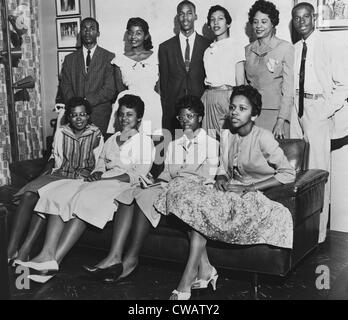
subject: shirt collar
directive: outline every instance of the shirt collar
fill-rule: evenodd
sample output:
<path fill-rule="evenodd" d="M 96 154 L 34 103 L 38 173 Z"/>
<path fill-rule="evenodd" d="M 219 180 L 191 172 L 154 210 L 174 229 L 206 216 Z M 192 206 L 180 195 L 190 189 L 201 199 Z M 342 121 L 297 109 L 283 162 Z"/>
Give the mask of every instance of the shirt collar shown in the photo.
<path fill-rule="evenodd" d="M 96 44 L 93 48 L 89 49 L 91 52 L 90 54 L 91 56 L 92 57 L 98 45 Z M 83 52 L 86 57 L 88 53 L 88 50 L 84 45 L 83 48 Z"/>
<path fill-rule="evenodd" d="M 202 140 L 205 141 L 207 135 L 205 130 L 201 128 L 195 132 L 194 137 L 192 140 L 188 139 L 186 135 L 185 134 L 179 139 L 178 144 L 183 146 L 186 147 L 191 141 L 191 144 L 199 144 Z"/>
<path fill-rule="evenodd" d="M 317 37 L 318 33 L 319 32 L 315 29 L 306 40 L 302 39 L 301 38 L 301 43 L 306 42 L 306 44 L 309 44 L 314 42 L 316 37 Z"/>
<path fill-rule="evenodd" d="M 196 36 L 196 32 L 195 31 L 188 37 L 187 37 L 180 32 L 179 35 L 180 41 L 186 41 L 186 39 L 190 39 L 189 40 L 190 43 L 195 41 Z"/>
<path fill-rule="evenodd" d="M 251 50 L 258 55 L 264 55 L 269 52 L 273 50 L 276 46 L 277 47 L 280 41 L 276 36 L 272 36 L 268 44 L 266 45 L 260 45 L 259 41 L 257 40 L 253 42 L 251 46 Z"/>
<path fill-rule="evenodd" d="M 89 124 L 88 123 L 85 129 L 85 130 L 79 138 L 93 134 L 95 131 L 99 130 L 96 126 Z M 75 135 L 70 125 L 65 125 L 61 127 L 65 133 L 71 137 L 75 139 L 78 139 Z"/>

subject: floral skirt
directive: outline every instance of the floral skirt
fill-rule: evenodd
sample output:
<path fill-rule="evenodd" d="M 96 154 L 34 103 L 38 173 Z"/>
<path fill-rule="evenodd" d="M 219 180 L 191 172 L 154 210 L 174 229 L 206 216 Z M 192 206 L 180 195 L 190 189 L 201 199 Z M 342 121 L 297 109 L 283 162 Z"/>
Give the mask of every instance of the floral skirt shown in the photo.
<path fill-rule="evenodd" d="M 161 213 L 166 215 L 170 213 L 176 216 L 197 231 L 211 239 L 233 244 L 245 245 L 264 244 L 286 248 L 292 248 L 293 236 L 293 223 L 291 214 L 289 210 L 281 204 L 269 199 L 260 192 L 249 192 L 243 195 L 239 195 L 232 192 L 224 192 L 217 190 L 211 185 L 206 185 L 204 178 L 197 176 L 190 177 L 177 177 L 169 182 L 167 188 L 163 190 L 154 204 L 155 208 Z"/>

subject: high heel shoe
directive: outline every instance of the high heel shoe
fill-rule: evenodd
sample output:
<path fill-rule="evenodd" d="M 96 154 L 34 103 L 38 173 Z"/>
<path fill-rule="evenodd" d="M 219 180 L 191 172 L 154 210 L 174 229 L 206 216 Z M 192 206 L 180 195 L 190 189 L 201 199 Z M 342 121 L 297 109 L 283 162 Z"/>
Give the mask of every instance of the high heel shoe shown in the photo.
<path fill-rule="evenodd" d="M 173 290 L 171 295 L 169 299 L 170 300 L 189 300 L 191 297 L 191 292 L 181 292 L 177 290 Z"/>
<path fill-rule="evenodd" d="M 114 272 L 107 275 L 103 278 L 103 282 L 106 284 L 112 284 L 125 281 L 128 280 L 132 280 L 135 276 L 137 274 L 138 270 L 137 265 L 128 275 L 121 277 L 120 277 L 123 272 L 123 269 L 121 273 L 121 274 L 116 273 Z"/>
<path fill-rule="evenodd" d="M 117 277 L 117 278 L 121 275 L 123 271 L 123 267 L 122 263 L 117 263 L 115 264 L 103 269 L 95 267 L 96 268 L 92 267 L 90 269 L 84 268 L 84 269 L 89 275 L 98 280 L 104 280 L 105 278 L 112 277 Z"/>
<path fill-rule="evenodd" d="M 192 285 L 191 289 L 203 289 L 208 288 L 209 284 L 211 284 L 213 290 L 216 291 L 216 285 L 218 277 L 218 275 L 217 270 L 213 266 L 209 279 L 205 280 L 203 279 L 199 279 L 195 281 Z"/>

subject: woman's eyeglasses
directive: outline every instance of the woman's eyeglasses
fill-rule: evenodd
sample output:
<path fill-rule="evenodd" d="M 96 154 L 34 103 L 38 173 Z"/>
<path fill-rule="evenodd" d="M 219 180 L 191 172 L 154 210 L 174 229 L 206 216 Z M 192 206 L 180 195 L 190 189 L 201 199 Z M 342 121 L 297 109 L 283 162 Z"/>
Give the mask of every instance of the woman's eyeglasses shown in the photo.
<path fill-rule="evenodd" d="M 70 118 L 83 117 L 85 117 L 89 114 L 85 113 L 71 113 L 69 114 Z"/>
<path fill-rule="evenodd" d="M 183 121 L 184 119 L 191 120 L 189 121 L 193 120 L 196 115 L 199 115 L 196 113 L 189 113 L 191 114 L 186 114 L 183 116 L 176 116 L 176 119 L 180 121 Z"/>

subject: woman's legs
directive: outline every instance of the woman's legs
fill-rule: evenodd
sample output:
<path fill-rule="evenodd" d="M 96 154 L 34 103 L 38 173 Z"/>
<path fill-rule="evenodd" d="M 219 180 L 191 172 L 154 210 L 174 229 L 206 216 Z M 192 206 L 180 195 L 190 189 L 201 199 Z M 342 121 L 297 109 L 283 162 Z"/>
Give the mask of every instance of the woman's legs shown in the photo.
<path fill-rule="evenodd" d="M 192 231 L 190 238 L 190 251 L 189 256 L 184 272 L 177 288 L 178 291 L 183 292 L 190 292 L 192 284 L 194 281 L 198 273 L 198 267 L 202 258 L 202 254 L 204 253 L 206 243 L 206 239 L 202 235 L 195 231 Z"/>
<path fill-rule="evenodd" d="M 59 241 L 55 256 L 56 261 L 60 264 L 62 260 L 71 249 L 73 246 L 79 239 L 82 235 L 86 228 L 87 224 L 85 221 L 79 219 L 78 217 L 67 222 L 61 235 Z"/>
<path fill-rule="evenodd" d="M 30 225 L 28 233 L 19 251 L 17 259 L 21 261 L 27 261 L 29 257 L 32 247 L 46 224 L 46 219 L 43 218 L 36 214 L 33 214 Z"/>
<path fill-rule="evenodd" d="M 147 218 L 138 205 L 135 205 L 133 223 L 131 233 L 131 238 L 128 250 L 123 260 L 123 272 L 121 278 L 128 276 L 136 267 L 138 263 L 139 254 L 145 239 L 151 229 L 151 223 Z"/>
<path fill-rule="evenodd" d="M 133 219 L 134 211 L 134 204 L 128 205 L 120 204 L 114 218 L 113 231 L 111 247 L 107 257 L 97 264 L 96 267 L 103 269 L 115 264 L 122 262 L 122 257 L 124 249 L 125 244 L 131 229 Z"/>
<path fill-rule="evenodd" d="M 62 220 L 60 216 L 53 215 L 49 217 L 48 225 L 46 233 L 45 241 L 42 249 L 38 256 L 31 261 L 39 263 L 48 261 L 55 260 L 56 252 L 59 240 L 62 233 L 64 229 L 65 225 L 64 221 Z"/>
<path fill-rule="evenodd" d="M 22 237 L 25 230 L 29 223 L 29 219 L 31 218 L 34 208 L 39 198 L 38 193 L 29 192 L 25 192 L 22 196 L 16 212 L 15 218 L 12 226 L 9 240 L 8 249 L 8 257 L 13 258 L 16 254 Z"/>
<path fill-rule="evenodd" d="M 212 272 L 213 267 L 210 262 L 208 256 L 207 252 L 206 247 L 204 247 L 199 264 L 198 269 L 198 273 L 197 278 L 199 279 L 208 280 Z"/>

